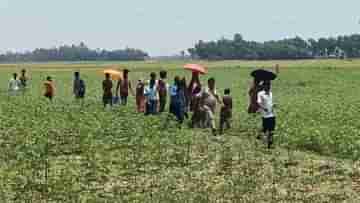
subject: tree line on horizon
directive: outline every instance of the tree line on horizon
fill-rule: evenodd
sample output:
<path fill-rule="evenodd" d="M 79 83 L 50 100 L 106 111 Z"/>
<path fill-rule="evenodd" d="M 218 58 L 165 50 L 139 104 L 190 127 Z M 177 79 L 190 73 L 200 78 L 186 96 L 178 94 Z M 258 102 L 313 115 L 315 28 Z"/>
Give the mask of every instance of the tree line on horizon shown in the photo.
<path fill-rule="evenodd" d="M 355 34 L 342 36 L 314 39 L 309 39 L 305 40 L 300 37 L 288 38 L 280 40 L 274 40 L 262 42 L 250 41 L 244 40 L 241 34 L 235 34 L 233 39 L 222 38 L 218 40 L 206 42 L 202 40 L 198 41 L 193 48 L 188 49 L 191 58 L 195 59 L 214 60 L 234 60 L 238 59 L 251 60 L 263 60 L 300 59 L 331 58 L 355 58 L 360 57 L 360 34 Z M 149 58 L 149 54 L 139 49 L 128 48 L 109 51 L 105 49 L 90 49 L 82 42 L 78 45 L 65 45 L 48 49 L 42 48 L 38 48 L 32 51 L 23 53 L 17 52 L 8 52 L 4 54 L 0 54 L 0 62 L 36 62 L 59 61 L 112 61 L 117 60 L 121 61 L 132 60 L 145 60 Z M 182 58 L 185 58 L 185 52 L 182 52 Z"/>
<path fill-rule="evenodd" d="M 21 53 L 17 53 L 9 52 L 0 55 L 0 62 L 36 62 L 59 61 L 93 61 L 122 60 L 144 60 L 148 57 L 148 53 L 138 49 L 128 48 L 109 51 L 104 49 L 91 49 L 86 46 L 82 41 L 79 45 L 65 45 L 58 47 L 51 48 L 47 49 L 43 48 L 38 48 L 30 52 Z"/>
<path fill-rule="evenodd" d="M 254 60 L 268 60 L 291 59 L 302 59 L 325 58 L 353 58 L 360 57 L 360 34 L 356 34 L 345 36 L 332 37 L 306 40 L 299 37 L 290 38 L 279 40 L 266 41 L 264 42 L 248 41 L 244 39 L 241 34 L 235 34 L 233 39 L 229 39 L 223 38 L 219 40 L 206 42 L 201 40 L 195 44 L 195 47 L 187 50 L 193 59 L 194 58 L 209 60 L 233 60 L 237 59 Z"/>

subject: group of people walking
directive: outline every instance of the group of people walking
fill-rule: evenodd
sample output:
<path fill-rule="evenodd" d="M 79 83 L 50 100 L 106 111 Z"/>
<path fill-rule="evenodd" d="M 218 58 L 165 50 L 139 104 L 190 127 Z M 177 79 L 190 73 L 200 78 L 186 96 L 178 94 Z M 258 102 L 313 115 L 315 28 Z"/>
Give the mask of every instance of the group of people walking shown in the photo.
<path fill-rule="evenodd" d="M 102 83 L 103 96 L 102 99 L 104 107 L 111 106 L 119 103 L 125 107 L 128 103 L 128 97 L 131 95 L 135 97 L 137 112 L 147 115 L 156 115 L 167 111 L 175 116 L 180 125 L 184 123 L 185 119 L 189 119 L 189 126 L 192 128 L 211 128 L 213 135 L 222 134 L 224 130 L 231 128 L 233 101 L 230 88 L 226 88 L 221 97 L 217 91 L 215 78 L 209 78 L 205 87 L 200 83 L 200 72 L 193 71 L 190 83 L 187 83 L 185 77 L 175 76 L 172 83 L 167 83 L 167 72 L 163 70 L 159 72 L 159 79 L 157 79 L 157 73 L 151 72 L 148 80 L 141 79 L 137 81 L 134 91 L 129 75 L 130 71 L 126 68 L 123 72 L 123 77 L 119 78 L 114 84 L 110 73 L 105 73 L 105 78 Z M 262 116 L 263 127 L 262 131 L 267 137 L 269 149 L 273 142 L 273 132 L 275 129 L 275 115 L 273 111 L 273 104 L 270 80 L 263 80 L 256 77 L 252 86 L 249 91 L 249 96 L 250 100 L 248 110 L 249 115 L 261 112 Z M 9 90 L 12 94 L 22 89 L 26 89 L 28 79 L 26 75 L 26 71 L 22 69 L 20 79 L 15 72 L 9 83 Z M 74 72 L 73 92 L 75 99 L 85 99 L 86 89 L 85 81 L 81 79 L 79 72 Z M 47 77 L 44 83 L 44 96 L 51 101 L 55 94 L 55 88 L 51 77 Z M 220 115 L 219 130 L 217 130 L 215 118 L 217 106 L 221 104 L 219 115 Z"/>
<path fill-rule="evenodd" d="M 215 120 L 216 108 L 217 104 L 222 104 L 221 112 L 220 133 L 223 132 L 224 127 L 231 128 L 230 122 L 232 115 L 232 98 L 230 95 L 230 89 L 226 89 L 222 102 L 215 87 L 215 79 L 211 77 L 208 81 L 208 85 L 205 89 L 200 82 L 199 73 L 193 72 L 191 80 L 188 85 L 185 77 L 175 76 L 172 83 L 167 82 L 167 72 L 163 70 L 159 72 L 159 80 L 156 73 L 152 71 L 148 80 L 144 80 L 140 79 L 135 86 L 135 92 L 129 77 L 129 70 L 125 69 L 123 72 L 123 77 L 117 81 L 116 88 L 115 87 L 110 73 L 105 73 L 105 79 L 102 84 L 103 90 L 103 103 L 104 107 L 118 103 L 122 105 L 127 105 L 129 93 L 135 97 L 136 102 L 137 112 L 147 115 L 154 115 L 162 113 L 166 111 L 168 105 L 168 112 L 174 115 L 181 125 L 187 117 L 189 118 L 191 127 L 211 128 L 214 134 L 216 134 Z M 189 112 L 193 112 L 191 118 L 189 116 Z M 115 88 L 115 94 L 113 91 Z"/>

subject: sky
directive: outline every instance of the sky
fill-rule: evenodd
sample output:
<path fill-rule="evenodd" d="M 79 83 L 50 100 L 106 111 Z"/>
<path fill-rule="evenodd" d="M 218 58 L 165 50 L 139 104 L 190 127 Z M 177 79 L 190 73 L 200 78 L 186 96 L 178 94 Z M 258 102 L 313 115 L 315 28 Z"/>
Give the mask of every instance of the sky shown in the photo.
<path fill-rule="evenodd" d="M 360 33 L 360 0 L 354 0 L 215 0 L 100 0 L 0 0 L 0 52 L 32 50 L 36 48 L 48 48 L 65 44 L 77 44 L 83 42 L 91 48 L 98 48 L 115 49 L 128 47 L 141 49 L 147 52 L 152 56 L 169 55 L 177 54 L 182 50 L 192 47 L 199 40 L 216 40 L 223 37 L 230 38 L 236 33 L 241 33 L 246 40 L 267 41 L 297 36 L 308 38 L 315 38 L 357 33 Z"/>

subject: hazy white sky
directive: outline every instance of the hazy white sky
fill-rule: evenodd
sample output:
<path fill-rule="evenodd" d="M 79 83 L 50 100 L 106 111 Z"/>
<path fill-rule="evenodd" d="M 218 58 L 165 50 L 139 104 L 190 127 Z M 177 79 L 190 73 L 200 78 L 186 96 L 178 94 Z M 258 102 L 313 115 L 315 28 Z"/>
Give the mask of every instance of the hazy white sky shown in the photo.
<path fill-rule="evenodd" d="M 274 40 L 297 35 L 307 38 L 311 37 L 332 36 L 340 34 L 360 33 L 360 0 L 221 0 L 104 0 L 100 1 L 94 0 L 0 0 L 0 51 L 15 50 L 29 50 L 39 47 L 46 48 L 63 44 L 78 43 L 83 40 L 90 48 L 105 48 L 109 49 L 129 47 L 140 48 L 148 52 L 151 56 L 176 54 L 180 51 L 191 47 L 199 40 L 215 40 L 223 37 L 232 37 L 234 33 L 241 33 L 245 39 L 261 41 L 273 39 Z"/>

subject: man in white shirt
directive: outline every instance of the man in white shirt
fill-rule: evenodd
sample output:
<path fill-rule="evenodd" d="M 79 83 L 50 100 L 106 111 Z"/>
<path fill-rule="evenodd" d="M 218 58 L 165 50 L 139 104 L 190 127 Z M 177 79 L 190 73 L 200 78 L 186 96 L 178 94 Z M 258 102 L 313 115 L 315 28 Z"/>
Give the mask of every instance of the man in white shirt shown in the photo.
<path fill-rule="evenodd" d="M 10 94 L 14 94 L 20 90 L 21 84 L 20 80 L 18 80 L 17 75 L 17 73 L 14 73 L 13 76 L 12 80 L 11 78 L 9 82 L 9 88 L 8 86 L 9 90 L 8 88 Z"/>
<path fill-rule="evenodd" d="M 263 90 L 258 93 L 257 100 L 258 104 L 260 108 L 260 111 L 262 115 L 263 127 L 263 132 L 267 137 L 268 144 L 268 148 L 270 148 L 273 142 L 273 132 L 275 129 L 276 122 L 276 118 L 273 109 L 274 105 L 273 104 L 273 96 L 271 90 L 271 85 L 270 81 L 265 81 L 263 84 Z"/>

